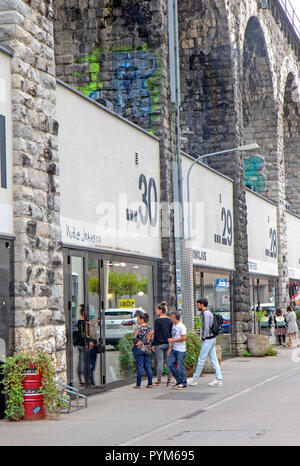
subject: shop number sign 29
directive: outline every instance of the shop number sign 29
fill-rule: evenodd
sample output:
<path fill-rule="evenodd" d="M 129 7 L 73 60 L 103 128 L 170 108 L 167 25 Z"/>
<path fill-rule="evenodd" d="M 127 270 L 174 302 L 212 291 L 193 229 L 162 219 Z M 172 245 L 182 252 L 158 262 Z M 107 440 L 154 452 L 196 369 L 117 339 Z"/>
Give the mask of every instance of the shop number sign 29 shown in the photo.
<path fill-rule="evenodd" d="M 144 174 L 140 174 L 138 186 L 141 192 L 142 196 L 142 205 L 140 206 L 138 212 L 127 208 L 126 215 L 128 221 L 138 222 L 138 217 L 143 225 L 147 225 L 148 221 L 153 228 L 157 225 L 158 217 L 158 197 L 156 183 L 152 177 L 148 180 Z"/>
<path fill-rule="evenodd" d="M 223 230 L 222 235 L 218 234 L 214 234 L 214 239 L 215 243 L 224 245 L 225 246 L 230 246 L 232 245 L 233 237 L 233 223 L 231 210 L 229 209 L 226 210 L 224 206 L 221 211 L 221 219 L 223 226 Z"/>

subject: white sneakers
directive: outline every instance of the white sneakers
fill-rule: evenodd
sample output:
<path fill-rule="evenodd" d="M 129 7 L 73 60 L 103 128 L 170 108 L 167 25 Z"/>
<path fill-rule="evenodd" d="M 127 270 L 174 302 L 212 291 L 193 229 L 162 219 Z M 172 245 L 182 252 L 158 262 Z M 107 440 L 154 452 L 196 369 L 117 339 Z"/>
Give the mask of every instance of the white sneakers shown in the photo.
<path fill-rule="evenodd" d="M 208 386 L 214 387 L 217 386 L 222 386 L 222 380 L 218 380 L 216 379 L 214 380 L 210 383 L 208 383 Z"/>
<path fill-rule="evenodd" d="M 209 383 L 208 382 L 208 386 L 214 387 L 221 386 L 222 386 L 222 381 L 216 379 Z M 196 386 L 198 383 L 198 381 L 193 378 L 192 378 L 186 383 L 190 386 Z"/>
<path fill-rule="evenodd" d="M 188 381 L 188 385 L 194 386 L 198 384 L 198 381 L 192 378 L 189 380 Z"/>

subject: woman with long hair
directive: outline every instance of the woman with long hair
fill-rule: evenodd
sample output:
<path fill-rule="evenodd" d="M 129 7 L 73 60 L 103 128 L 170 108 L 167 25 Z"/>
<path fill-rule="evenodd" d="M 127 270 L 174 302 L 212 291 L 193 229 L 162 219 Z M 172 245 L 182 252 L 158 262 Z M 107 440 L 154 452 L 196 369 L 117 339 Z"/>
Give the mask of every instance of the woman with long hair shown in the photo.
<path fill-rule="evenodd" d="M 287 324 L 287 328 L 288 342 L 287 346 L 291 348 L 293 338 L 295 339 L 297 347 L 299 347 L 298 338 L 298 326 L 296 320 L 296 314 L 292 307 L 288 305 L 287 309 L 286 320 Z"/>

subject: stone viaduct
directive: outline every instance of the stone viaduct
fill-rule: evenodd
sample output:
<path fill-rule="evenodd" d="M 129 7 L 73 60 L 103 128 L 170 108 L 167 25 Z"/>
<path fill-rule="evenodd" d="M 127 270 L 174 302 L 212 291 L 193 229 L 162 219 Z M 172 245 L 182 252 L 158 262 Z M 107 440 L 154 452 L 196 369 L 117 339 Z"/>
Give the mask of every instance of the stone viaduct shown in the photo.
<path fill-rule="evenodd" d="M 162 201 L 172 202 L 173 198 L 172 162 L 175 156 L 175 134 L 174 111 L 170 98 L 168 23 L 168 0 L 54 0 L 16 0 L 1 0 L 0 5 L 0 44 L 11 48 L 14 52 L 12 63 L 12 84 L 14 132 L 14 205 L 16 240 L 15 251 L 16 274 L 15 283 L 17 337 L 20 348 L 34 340 L 53 347 L 58 356 L 58 365 L 62 371 L 65 366 L 64 356 L 62 268 L 61 234 L 59 224 L 59 154 L 57 144 L 58 123 L 55 118 L 55 75 L 92 98 L 104 98 L 111 102 L 115 111 L 157 135 L 161 142 L 161 161 Z M 288 266 L 286 228 L 286 205 L 300 215 L 299 187 L 300 183 L 299 82 L 300 41 L 289 24 L 278 0 L 178 0 L 181 86 L 181 116 L 182 149 L 192 155 L 231 148 L 242 143 L 257 141 L 261 149 L 259 153 L 245 159 L 238 155 L 210 161 L 211 165 L 234 179 L 235 248 L 236 266 L 234 304 L 235 311 L 234 346 L 236 354 L 243 350 L 249 325 L 248 257 L 247 250 L 247 218 L 245 198 L 245 184 L 278 204 L 279 283 L 277 301 L 282 306 L 288 299 Z M 174 244 L 171 236 L 163 238 L 163 297 L 174 307 L 175 275 Z M 168 213 L 171 232 L 173 227 L 173 215 Z M 32 319 L 38 320 L 31 326 Z"/>
<path fill-rule="evenodd" d="M 298 192 L 300 184 L 299 75 L 300 42 L 287 20 L 278 0 L 178 0 L 181 89 L 181 119 L 182 149 L 192 155 L 203 154 L 257 141 L 261 149 L 259 153 L 246 158 L 230 156 L 209 162 L 216 168 L 234 179 L 235 241 L 236 275 L 235 273 L 236 351 L 241 351 L 245 342 L 244 332 L 249 331 L 249 307 L 247 243 L 247 220 L 245 200 L 245 185 L 278 204 L 278 231 L 279 283 L 277 301 L 280 306 L 288 300 L 288 266 L 286 228 L 286 205 L 300 215 L 300 200 Z M 162 140 L 161 159 L 163 200 L 172 200 L 171 166 L 174 150 L 174 128 L 170 100 L 168 66 L 168 5 L 166 0 L 135 1 L 131 0 L 57 0 L 55 4 L 55 35 L 57 76 L 92 97 L 96 94 L 112 102 L 116 111 L 158 135 Z M 165 297 L 171 304 L 174 290 L 174 265 L 172 244 L 164 239 L 164 281 Z"/>

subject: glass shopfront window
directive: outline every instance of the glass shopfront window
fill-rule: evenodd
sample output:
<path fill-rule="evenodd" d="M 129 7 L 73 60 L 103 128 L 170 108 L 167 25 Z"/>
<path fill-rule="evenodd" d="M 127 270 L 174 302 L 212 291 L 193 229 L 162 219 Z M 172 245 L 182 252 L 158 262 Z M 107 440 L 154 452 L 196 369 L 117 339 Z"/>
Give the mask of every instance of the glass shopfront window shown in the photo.
<path fill-rule="evenodd" d="M 150 326 L 154 321 L 154 302 L 157 298 L 157 286 L 154 286 L 154 277 L 158 269 L 157 263 L 150 261 L 123 257 L 117 261 L 118 256 L 67 249 L 64 252 L 65 274 L 65 300 L 67 331 L 67 341 L 68 383 L 76 387 L 84 387 L 89 392 L 102 388 L 108 383 L 119 382 L 135 375 L 135 367 L 132 349 L 132 335 L 137 322 L 137 314 L 147 312 L 150 317 Z"/>
<path fill-rule="evenodd" d="M 250 277 L 250 302 L 252 314 L 252 329 L 253 333 L 262 332 L 270 335 L 271 329 L 271 325 L 269 324 L 270 319 L 268 318 L 275 312 L 276 279 L 272 278 L 264 277 Z M 258 323 L 260 319 L 262 319 L 269 323 L 265 323 L 262 325 Z M 260 313 L 258 312 L 264 312 L 263 318 Z"/>
<path fill-rule="evenodd" d="M 290 280 L 289 290 L 289 294 L 290 302 L 296 309 L 296 310 L 300 310 L 300 280 Z"/>
<path fill-rule="evenodd" d="M 106 383 L 114 382 L 124 378 L 130 377 L 135 375 L 135 368 L 132 350 L 132 336 L 134 329 L 137 324 L 137 318 L 138 314 L 147 312 L 150 316 L 150 325 L 153 325 L 153 275 L 152 266 L 140 264 L 136 264 L 124 261 L 116 261 L 106 260 L 104 263 L 104 298 L 105 320 L 106 364 Z"/>
<path fill-rule="evenodd" d="M 222 353 L 224 356 L 232 354 L 231 329 L 231 284 L 230 273 L 222 271 L 210 271 L 203 269 L 195 268 L 194 276 L 195 284 L 195 302 L 201 298 L 206 298 L 208 301 L 208 307 L 211 311 L 222 314 L 223 319 L 222 334 L 217 337 L 217 344 L 220 344 L 222 348 Z"/>

